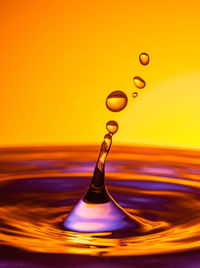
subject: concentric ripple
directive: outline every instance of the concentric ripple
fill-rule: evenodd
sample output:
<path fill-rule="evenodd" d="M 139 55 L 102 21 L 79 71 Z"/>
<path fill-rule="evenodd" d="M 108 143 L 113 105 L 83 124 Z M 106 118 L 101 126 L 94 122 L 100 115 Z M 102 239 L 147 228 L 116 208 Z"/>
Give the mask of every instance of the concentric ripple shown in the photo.
<path fill-rule="evenodd" d="M 142 255 L 177 252 L 200 248 L 200 151 L 134 147 L 113 147 L 108 158 L 106 169 L 106 179 L 109 191 L 116 201 L 131 214 L 139 219 L 147 228 L 136 234 L 133 230 L 128 232 L 90 233 L 79 233 L 66 231 L 61 224 L 85 191 L 91 179 L 98 151 L 97 147 L 81 146 L 77 147 L 52 147 L 30 148 L 0 149 L 0 167 L 1 171 L 0 180 L 0 216 L 0 227 L 1 237 L 0 244 L 12 247 L 21 248 L 25 250 L 34 252 L 57 253 L 84 254 L 101 256 Z"/>

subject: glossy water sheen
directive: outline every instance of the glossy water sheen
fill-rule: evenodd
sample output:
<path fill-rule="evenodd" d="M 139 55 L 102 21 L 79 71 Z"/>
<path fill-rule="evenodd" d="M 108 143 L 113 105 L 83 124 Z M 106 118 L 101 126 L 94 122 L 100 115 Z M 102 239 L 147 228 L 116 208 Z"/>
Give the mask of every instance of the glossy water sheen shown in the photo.
<path fill-rule="evenodd" d="M 0 180 L 0 213 L 1 251 L 4 259 L 8 251 L 15 248 L 26 250 L 20 256 L 22 263 L 30 253 L 43 253 L 41 260 L 51 253 L 74 254 L 80 254 L 98 256 L 122 256 L 122 260 L 130 260 L 134 256 L 154 255 L 153 260 L 158 260 L 155 254 L 180 254 L 185 251 L 184 258 L 193 250 L 200 250 L 200 152 L 180 150 L 113 146 L 109 156 L 106 168 L 106 180 L 109 191 L 118 203 L 129 213 L 138 219 L 145 227 L 138 230 L 132 229 L 128 231 L 97 233 L 82 233 L 67 231 L 63 228 L 63 221 L 84 193 L 90 182 L 96 162 L 99 147 L 51 147 L 23 149 L 0 149 L 0 167 L 1 171 Z M 168 260 L 173 262 L 177 255 L 168 255 Z M 184 266 L 185 261 L 181 267 L 197 267 L 195 266 Z M 75 263 L 77 258 L 72 258 Z"/>

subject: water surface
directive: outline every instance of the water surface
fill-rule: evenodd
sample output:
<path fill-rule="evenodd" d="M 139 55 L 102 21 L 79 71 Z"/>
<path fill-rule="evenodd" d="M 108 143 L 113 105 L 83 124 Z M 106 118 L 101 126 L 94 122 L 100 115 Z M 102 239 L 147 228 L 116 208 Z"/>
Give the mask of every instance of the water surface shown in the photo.
<path fill-rule="evenodd" d="M 62 267 L 68 267 L 69 263 L 75 267 L 95 267 L 98 262 L 99 267 L 117 267 L 121 265 L 128 267 L 175 267 L 196 267 L 200 261 L 200 201 L 200 151 L 141 147 L 120 147 L 114 145 L 108 157 L 106 167 L 106 180 L 109 192 L 121 206 L 144 223 L 146 229 L 139 233 L 129 232 L 81 233 L 66 231 L 62 224 L 66 217 L 84 193 L 90 183 L 98 154 L 99 148 L 95 146 L 43 147 L 21 148 L 10 148 L 0 149 L 0 205 L 0 230 L 1 234 L 0 241 L 1 267 L 51 267 L 55 265 Z"/>

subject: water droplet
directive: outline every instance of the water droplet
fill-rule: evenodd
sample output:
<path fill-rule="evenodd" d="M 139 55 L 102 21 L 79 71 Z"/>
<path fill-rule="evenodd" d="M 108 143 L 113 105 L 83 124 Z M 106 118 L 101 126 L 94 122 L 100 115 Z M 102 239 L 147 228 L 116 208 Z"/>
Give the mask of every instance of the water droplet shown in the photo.
<path fill-rule="evenodd" d="M 109 110 L 113 112 L 118 112 L 122 110 L 126 107 L 128 100 L 128 99 L 125 93 L 121 91 L 115 91 L 113 92 L 107 97 L 106 101 L 106 105 Z"/>
<path fill-rule="evenodd" d="M 138 92 L 133 92 L 132 97 L 135 98 L 138 96 Z"/>
<path fill-rule="evenodd" d="M 110 146 L 112 142 L 112 138 L 110 134 L 106 134 L 104 137 L 104 141 L 106 144 L 108 149 L 109 147 L 110 149 Z"/>
<path fill-rule="evenodd" d="M 133 78 L 134 83 L 137 88 L 141 89 L 145 87 L 146 83 L 143 79 L 138 76 L 137 76 Z"/>
<path fill-rule="evenodd" d="M 148 65 L 148 64 L 150 60 L 149 55 L 148 54 L 143 52 L 143 54 L 142 52 L 139 56 L 140 63 L 143 65 Z"/>
<path fill-rule="evenodd" d="M 114 134 L 118 131 L 118 123 L 116 121 L 112 120 L 111 120 L 109 121 L 108 121 L 106 125 L 106 128 L 112 136 Z"/>

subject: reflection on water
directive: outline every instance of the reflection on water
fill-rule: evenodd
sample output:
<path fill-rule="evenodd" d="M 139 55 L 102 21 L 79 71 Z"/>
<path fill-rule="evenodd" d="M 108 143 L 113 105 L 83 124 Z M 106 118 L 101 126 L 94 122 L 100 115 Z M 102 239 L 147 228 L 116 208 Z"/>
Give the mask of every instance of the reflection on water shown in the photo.
<path fill-rule="evenodd" d="M 200 249 L 200 152 L 184 150 L 134 147 L 113 147 L 108 159 L 106 170 L 106 179 L 109 191 L 116 201 L 130 213 L 140 219 L 148 229 L 136 234 L 132 232 L 82 233 L 71 232 L 64 229 L 62 223 L 66 217 L 83 194 L 91 179 L 98 153 L 98 147 L 75 146 L 73 147 L 55 147 L 0 149 L 0 205 L 0 228 L 1 236 L 0 240 L 1 248 L 7 249 L 18 248 L 30 252 L 80 254 L 96 256 L 124 256 L 128 257 L 141 255 L 189 252 Z"/>

